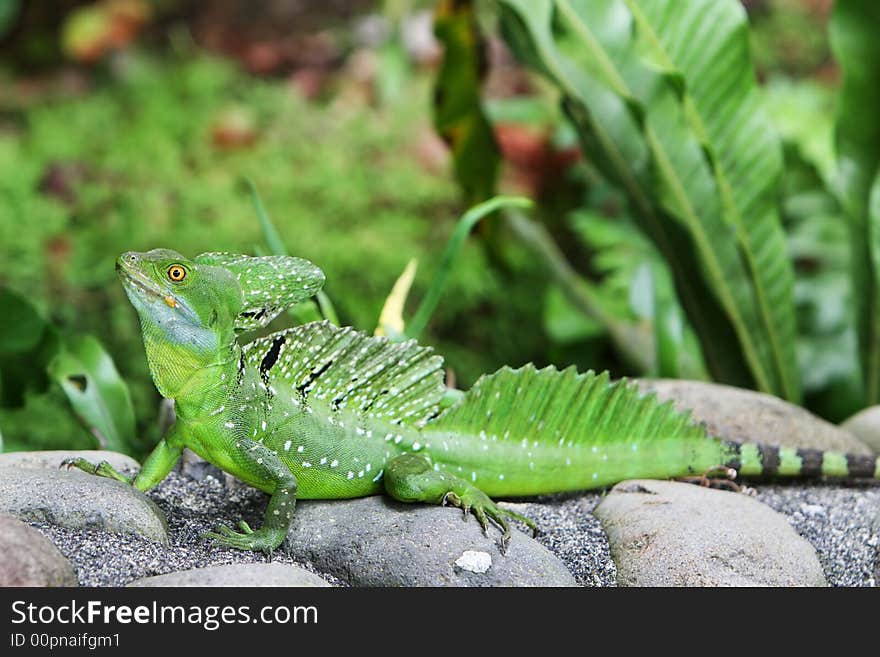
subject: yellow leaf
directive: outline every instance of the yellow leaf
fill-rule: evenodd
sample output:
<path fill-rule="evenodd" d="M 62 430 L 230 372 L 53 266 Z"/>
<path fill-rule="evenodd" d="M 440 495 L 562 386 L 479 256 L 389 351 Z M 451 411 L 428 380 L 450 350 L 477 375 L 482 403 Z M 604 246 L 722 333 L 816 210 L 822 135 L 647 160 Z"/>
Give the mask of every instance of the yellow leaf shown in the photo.
<path fill-rule="evenodd" d="M 387 336 L 393 338 L 403 335 L 405 325 L 403 317 L 403 309 L 417 269 L 417 259 L 411 259 L 395 283 L 389 296 L 387 297 L 380 315 L 378 325 L 373 333 L 377 336 Z"/>

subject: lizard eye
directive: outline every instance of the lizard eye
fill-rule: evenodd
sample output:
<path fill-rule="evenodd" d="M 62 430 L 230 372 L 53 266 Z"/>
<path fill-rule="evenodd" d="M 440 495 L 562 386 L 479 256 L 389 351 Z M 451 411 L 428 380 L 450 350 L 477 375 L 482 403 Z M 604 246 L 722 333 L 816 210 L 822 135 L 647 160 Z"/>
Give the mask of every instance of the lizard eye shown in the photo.
<path fill-rule="evenodd" d="M 183 280 L 186 276 L 186 270 L 180 265 L 173 265 L 168 268 L 167 274 L 169 279 L 174 282 L 179 282 Z"/>

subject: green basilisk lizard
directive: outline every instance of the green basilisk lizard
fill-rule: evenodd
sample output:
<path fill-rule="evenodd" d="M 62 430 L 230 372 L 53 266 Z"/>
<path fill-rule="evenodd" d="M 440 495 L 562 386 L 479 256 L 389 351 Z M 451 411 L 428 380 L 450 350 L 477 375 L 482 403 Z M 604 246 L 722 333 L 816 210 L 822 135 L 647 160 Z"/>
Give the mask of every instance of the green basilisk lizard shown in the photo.
<path fill-rule="evenodd" d="M 665 478 L 701 474 L 722 466 L 734 475 L 830 476 L 880 478 L 880 462 L 870 457 L 724 441 L 711 437 L 686 414 L 641 393 L 628 381 L 611 382 L 607 373 L 578 373 L 573 369 L 504 368 L 481 379 L 450 408 L 440 409 L 445 391 L 441 358 L 413 341 L 396 342 L 323 322 L 308 323 L 240 345 L 238 333 L 265 326 L 287 307 L 314 296 L 323 285 L 324 273 L 306 260 L 284 256 L 255 257 L 209 252 L 191 260 L 171 250 L 158 249 L 143 253 L 125 252 L 115 264 L 127 295 L 139 314 L 150 371 L 160 394 L 175 401 L 176 421 L 133 478 L 126 477 L 104 462 L 94 465 L 78 457 L 65 464 L 128 483 L 145 492 L 166 477 L 186 446 L 221 469 L 270 494 L 262 526 L 254 531 L 242 520 L 237 531 L 223 525 L 208 535 L 220 544 L 242 549 L 271 551 L 283 543 L 298 499 L 339 499 L 386 493 L 401 501 L 453 505 L 474 514 L 485 531 L 492 520 L 502 528 L 502 550 L 510 538 L 510 517 L 536 528 L 532 521 L 494 504 L 492 496 L 521 496 L 604 487 L 627 478 Z"/>

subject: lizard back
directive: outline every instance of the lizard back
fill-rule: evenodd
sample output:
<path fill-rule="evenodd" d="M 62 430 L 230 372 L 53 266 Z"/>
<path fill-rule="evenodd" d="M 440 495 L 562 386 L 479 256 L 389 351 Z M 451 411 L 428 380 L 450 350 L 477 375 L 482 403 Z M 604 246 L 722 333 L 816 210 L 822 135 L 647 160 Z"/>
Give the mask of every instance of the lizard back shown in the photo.
<path fill-rule="evenodd" d="M 253 438 L 275 450 L 300 483 L 298 495 L 303 498 L 357 497 L 380 491 L 384 465 L 389 458 L 418 445 L 418 429 L 439 413 L 439 404 L 445 392 L 442 358 L 413 341 L 394 342 L 323 322 L 313 322 L 258 339 L 243 347 L 245 368 L 257 382 L 259 396 Z"/>

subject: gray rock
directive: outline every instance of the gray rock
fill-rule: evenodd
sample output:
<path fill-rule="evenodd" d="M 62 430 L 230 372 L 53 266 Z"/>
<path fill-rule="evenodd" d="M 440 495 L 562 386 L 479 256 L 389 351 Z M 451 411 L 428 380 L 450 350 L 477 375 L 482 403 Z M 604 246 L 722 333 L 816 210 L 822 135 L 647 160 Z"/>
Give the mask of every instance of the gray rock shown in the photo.
<path fill-rule="evenodd" d="M 851 433 L 871 449 L 874 454 L 880 456 L 880 405 L 866 408 L 851 417 L 841 424 L 841 428 Z"/>
<path fill-rule="evenodd" d="M 854 454 L 869 455 L 871 450 L 851 434 L 797 406 L 770 395 L 720 384 L 682 380 L 660 379 L 637 379 L 638 387 L 645 392 L 655 392 L 661 401 L 672 400 L 678 410 L 690 410 L 694 419 L 705 424 L 710 434 L 729 440 L 758 442 L 774 445 L 841 451 Z"/>
<path fill-rule="evenodd" d="M 138 579 L 129 583 L 128 586 L 139 587 L 330 587 L 329 583 L 317 575 L 297 566 L 275 563 L 249 564 L 244 563 L 214 566 L 174 572 L 166 574 Z"/>
<path fill-rule="evenodd" d="M 820 563 L 812 546 L 795 532 L 785 517 L 747 495 L 699 487 L 694 485 L 668 481 L 632 480 L 617 484 L 595 511 L 609 537 L 611 552 L 618 569 L 618 584 L 623 586 L 827 586 Z"/>
<path fill-rule="evenodd" d="M 159 508 L 141 492 L 130 486 L 117 481 L 91 475 L 78 471 L 54 470 L 34 470 L 16 467 L 2 467 L 0 471 L 0 511 L 8 512 L 25 520 L 50 523 L 69 528 L 86 529 L 98 529 L 109 532 L 132 533 L 156 541 L 167 542 L 167 527 L 165 519 Z"/>
<path fill-rule="evenodd" d="M 304 560 L 356 586 L 572 586 L 577 583 L 558 558 L 531 538 L 515 530 L 506 554 L 501 554 L 498 545 L 500 530 L 492 528 L 486 537 L 474 517 L 464 520 L 461 511 L 452 508 L 398 503 L 379 495 L 357 500 L 309 502 L 298 505 L 291 530 L 285 544 L 295 559 Z"/>
<path fill-rule="evenodd" d="M 178 470 L 185 476 L 200 482 L 210 476 L 219 481 L 223 481 L 226 473 L 188 449 L 184 449 L 180 460 Z"/>
<path fill-rule="evenodd" d="M 15 467 L 31 469 L 58 469 L 63 461 L 67 458 L 81 457 L 95 464 L 105 461 L 118 470 L 123 471 L 137 472 L 140 466 L 136 460 L 129 456 L 117 452 L 102 450 L 48 450 L 42 451 L 9 452 L 0 454 L 0 467 Z"/>
<path fill-rule="evenodd" d="M 45 587 L 78 586 L 77 577 L 72 566 L 52 542 L 40 533 L 11 515 L 0 513 L 0 587 L 24 586 Z"/>
<path fill-rule="evenodd" d="M 131 534 L 111 534 L 100 531 L 72 529 L 40 523 L 40 530 L 72 561 L 82 586 L 121 586 L 138 578 L 201 567 L 233 563 L 264 563 L 267 558 L 262 554 L 219 547 L 203 538 L 205 532 L 214 530 L 221 521 L 231 526 L 244 517 L 252 526 L 260 526 L 268 496 L 247 486 L 232 491 L 213 478 L 197 481 L 174 472 L 148 493 L 172 521 L 167 545 L 145 540 Z M 835 485 L 829 484 L 758 486 L 758 500 L 785 514 L 790 524 L 815 547 L 828 581 L 835 586 L 876 586 L 880 576 L 877 552 L 880 547 L 880 487 Z M 536 520 L 542 532 L 537 539 L 561 559 L 580 584 L 587 586 L 615 586 L 617 575 L 605 532 L 591 511 L 602 498 L 601 492 L 578 495 L 544 496 L 525 503 L 501 503 Z M 295 563 L 338 585 L 346 585 L 344 570 L 339 570 L 340 579 L 301 558 L 296 562 L 282 549 L 272 553 L 272 563 Z M 497 530 L 488 539 L 480 535 L 478 543 L 466 549 L 489 554 L 497 567 Z M 463 524 L 456 510 L 438 509 L 452 514 L 457 532 Z M 810 509 L 825 508 L 827 515 L 802 513 L 805 504 Z M 311 502 L 300 503 L 296 512 L 307 510 Z"/>

